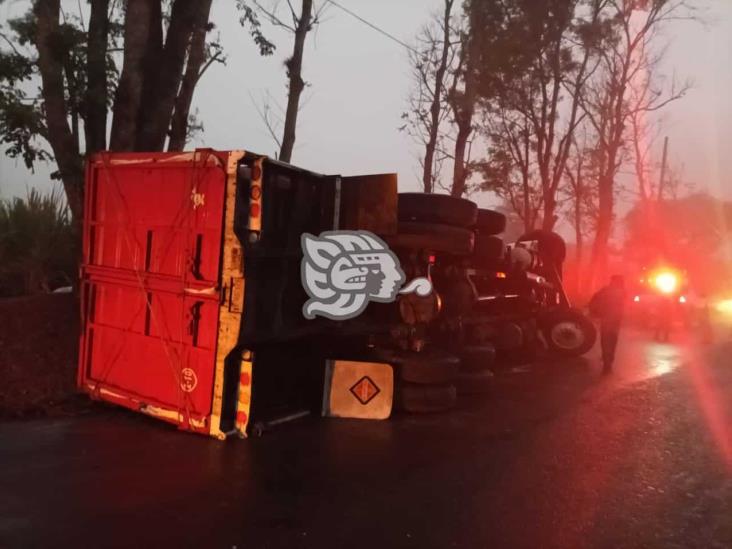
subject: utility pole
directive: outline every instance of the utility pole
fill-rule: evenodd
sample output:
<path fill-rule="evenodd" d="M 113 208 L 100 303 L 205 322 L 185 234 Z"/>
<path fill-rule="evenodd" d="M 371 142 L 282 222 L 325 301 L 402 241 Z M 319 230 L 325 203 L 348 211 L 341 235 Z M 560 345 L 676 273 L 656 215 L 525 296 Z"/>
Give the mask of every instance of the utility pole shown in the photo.
<path fill-rule="evenodd" d="M 658 203 L 663 199 L 663 192 L 665 180 L 665 175 L 667 162 L 668 146 L 669 139 L 666 135 L 664 142 L 662 161 L 660 173 L 660 177 L 658 189 Z"/>

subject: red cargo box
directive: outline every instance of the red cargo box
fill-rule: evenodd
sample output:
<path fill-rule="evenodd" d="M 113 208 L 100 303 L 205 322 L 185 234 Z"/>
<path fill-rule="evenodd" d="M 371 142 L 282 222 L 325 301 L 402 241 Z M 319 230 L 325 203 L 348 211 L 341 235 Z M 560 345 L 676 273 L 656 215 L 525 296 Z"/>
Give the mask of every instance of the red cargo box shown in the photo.
<path fill-rule="evenodd" d="M 91 395 L 177 424 L 181 428 L 223 438 L 222 413 L 233 419 L 225 431 L 246 433 L 251 395 L 251 353 L 236 348 L 244 298 L 242 255 L 239 241 L 234 234 L 234 202 L 237 165 L 244 153 L 201 150 L 191 153 L 99 153 L 87 165 L 86 194 L 81 275 L 82 305 L 82 328 L 78 382 L 80 387 Z"/>
<path fill-rule="evenodd" d="M 354 322 L 308 321 L 301 313 L 307 296 L 300 282 L 301 235 L 339 228 L 368 229 L 383 235 L 396 231 L 396 177 L 392 175 L 345 177 L 318 174 L 250 153 L 203 150 L 185 153 L 99 153 L 87 165 L 83 258 L 81 270 L 82 328 L 78 381 L 81 388 L 92 396 L 172 422 L 181 428 L 223 438 L 229 433 L 245 434 L 251 417 L 260 422 L 320 406 L 327 346 L 320 348 L 317 343 L 338 341 L 338 335 L 360 333 L 366 339 L 384 326 L 381 318 Z"/>

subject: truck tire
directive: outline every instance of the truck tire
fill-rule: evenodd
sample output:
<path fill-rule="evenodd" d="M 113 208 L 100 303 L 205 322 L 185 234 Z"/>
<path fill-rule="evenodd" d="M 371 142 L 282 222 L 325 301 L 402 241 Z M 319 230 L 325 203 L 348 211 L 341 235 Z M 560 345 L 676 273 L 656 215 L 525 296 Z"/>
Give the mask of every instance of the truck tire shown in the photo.
<path fill-rule="evenodd" d="M 507 223 L 507 219 L 504 214 L 488 209 L 478 208 L 477 219 L 474 228 L 477 232 L 483 235 L 488 236 L 500 234 L 505 231 Z"/>
<path fill-rule="evenodd" d="M 503 351 L 512 351 L 521 347 L 525 339 L 524 331 L 521 325 L 516 322 L 507 322 L 499 327 L 495 343 L 498 350 Z"/>
<path fill-rule="evenodd" d="M 462 349 L 460 356 L 460 373 L 474 373 L 488 371 L 494 365 L 496 357 L 496 348 L 492 345 L 477 345 L 473 346 L 467 346 Z"/>
<path fill-rule="evenodd" d="M 489 370 L 478 372 L 460 373 L 456 382 L 456 387 L 458 395 L 484 395 L 489 393 L 493 389 L 494 383 L 494 374 Z"/>
<path fill-rule="evenodd" d="M 541 329 L 549 351 L 556 355 L 566 357 L 578 357 L 584 355 L 593 348 L 597 338 L 597 331 L 593 323 L 580 311 L 573 309 L 555 311 L 545 316 L 541 321 Z"/>
<path fill-rule="evenodd" d="M 535 321 L 522 322 L 523 340 L 521 346 L 510 353 L 513 364 L 529 364 L 535 362 L 537 358 L 538 350 L 540 343 L 538 336 L 538 332 Z"/>
<path fill-rule="evenodd" d="M 446 195 L 419 193 L 399 193 L 398 198 L 398 221 L 444 224 L 459 227 L 470 227 L 475 224 L 478 214 L 477 205 L 471 201 Z"/>
<path fill-rule="evenodd" d="M 494 236 L 487 236 L 481 233 L 477 233 L 475 239 L 472 264 L 474 268 L 488 270 L 497 268 L 504 257 L 505 253 L 505 247 L 504 242 L 500 237 Z"/>
<path fill-rule="evenodd" d="M 473 252 L 475 235 L 473 231 L 465 228 L 439 224 L 419 222 L 398 222 L 398 234 L 384 238 L 390 246 L 415 250 L 423 250 L 440 253 L 446 253 L 456 255 L 468 255 Z"/>
<path fill-rule="evenodd" d="M 435 385 L 422 385 L 405 383 L 397 388 L 396 395 L 396 403 L 398 408 L 403 411 L 410 413 L 430 413 L 446 411 L 451 409 L 455 406 L 457 398 L 457 393 L 456 388 L 453 384 Z"/>
<path fill-rule="evenodd" d="M 407 353 L 402 356 L 395 358 L 394 365 L 395 371 L 399 379 L 404 382 L 423 385 L 426 384 L 435 384 L 439 385 L 453 382 L 457 375 L 460 362 L 458 358 L 449 355 L 444 356 L 426 355 L 423 353 Z"/>

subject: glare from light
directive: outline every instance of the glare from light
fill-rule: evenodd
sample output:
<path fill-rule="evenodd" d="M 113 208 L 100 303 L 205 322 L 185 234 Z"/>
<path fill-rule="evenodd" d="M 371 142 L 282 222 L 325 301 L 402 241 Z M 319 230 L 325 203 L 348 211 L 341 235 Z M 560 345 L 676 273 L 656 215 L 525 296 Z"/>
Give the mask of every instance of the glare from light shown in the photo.
<path fill-rule="evenodd" d="M 677 276 L 673 273 L 669 272 L 662 272 L 655 277 L 655 284 L 659 291 L 666 294 L 671 294 L 677 289 L 678 285 L 678 280 Z"/>
<path fill-rule="evenodd" d="M 638 303 L 639 302 L 641 301 L 640 296 L 636 295 L 634 298 L 634 302 Z"/>
<path fill-rule="evenodd" d="M 667 359 L 657 359 L 653 364 L 652 370 L 655 376 L 660 376 L 665 375 L 672 372 L 675 368 L 675 367 L 672 361 Z"/>
<path fill-rule="evenodd" d="M 680 296 L 679 299 L 679 303 L 684 304 L 687 302 L 687 298 L 684 296 Z"/>
<path fill-rule="evenodd" d="M 718 302 L 715 306 L 716 310 L 720 313 L 727 315 L 732 316 L 732 299 L 726 299 Z"/>

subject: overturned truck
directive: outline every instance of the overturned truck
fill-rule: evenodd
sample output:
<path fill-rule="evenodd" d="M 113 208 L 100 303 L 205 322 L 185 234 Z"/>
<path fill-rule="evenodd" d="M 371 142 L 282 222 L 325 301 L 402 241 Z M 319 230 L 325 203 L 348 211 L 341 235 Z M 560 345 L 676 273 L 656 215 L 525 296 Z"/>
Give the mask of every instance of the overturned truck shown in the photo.
<path fill-rule="evenodd" d="M 247 433 L 286 418 L 324 410 L 324 390 L 333 374 L 327 365 L 389 364 L 393 387 L 383 391 L 364 375 L 349 390 L 362 405 L 381 397 L 407 413 L 446 410 L 455 404 L 459 387 L 467 391 L 488 383 L 489 371 L 497 356 L 530 355 L 543 339 L 556 353 L 581 354 L 595 341 L 589 321 L 570 308 L 561 288 L 561 262 L 547 252 L 547 235 L 506 247 L 499 236 L 506 224 L 503 215 L 478 208 L 470 201 L 440 196 L 398 193 L 395 174 L 348 177 L 318 174 L 244 151 L 199 150 L 188 153 L 99 153 L 87 163 L 81 282 L 82 329 L 78 375 L 79 387 L 90 395 L 173 423 L 180 428 L 217 437 Z M 357 315 L 332 318 L 309 309 L 314 294 L 305 288 L 303 252 L 309 242 L 315 249 L 338 245 L 353 252 L 356 263 L 342 271 L 341 287 L 376 280 L 382 289 L 397 283 L 397 277 L 430 281 L 431 292 L 405 292 L 396 299 L 357 304 L 348 296 L 340 305 L 360 309 Z M 395 260 L 393 281 L 384 270 L 384 242 Z M 349 237 L 332 236 L 334 232 L 357 231 Z M 319 235 L 330 235 L 332 240 L 318 245 Z"/>
<path fill-rule="evenodd" d="M 460 358 L 460 373 L 457 379 L 458 387 L 465 393 L 484 392 L 490 388 L 491 369 L 495 363 L 528 362 L 543 350 L 558 357 L 576 357 L 587 353 L 596 342 L 596 331 L 592 322 L 579 310 L 572 307 L 562 285 L 562 267 L 566 253 L 565 243 L 559 235 L 551 231 L 537 230 L 526 233 L 513 244 L 506 243 L 501 236 L 506 227 L 506 217 L 499 212 L 480 208 L 471 201 L 447 196 L 416 193 L 401 193 L 398 200 L 398 233 L 388 241 L 400 252 L 404 264 L 412 267 L 421 256 L 423 264 L 421 272 L 428 272 L 442 301 L 440 314 L 426 320 L 430 343 Z M 417 298 L 405 295 L 401 304 Z"/>

